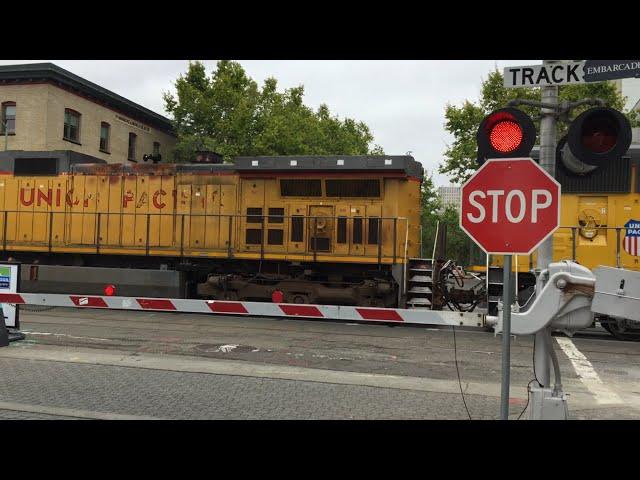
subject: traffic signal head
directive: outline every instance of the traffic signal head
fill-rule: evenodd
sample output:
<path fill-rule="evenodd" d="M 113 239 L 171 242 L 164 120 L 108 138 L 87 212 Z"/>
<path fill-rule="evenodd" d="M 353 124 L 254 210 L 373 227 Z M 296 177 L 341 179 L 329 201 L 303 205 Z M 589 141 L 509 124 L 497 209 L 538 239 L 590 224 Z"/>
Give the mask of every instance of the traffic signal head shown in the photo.
<path fill-rule="evenodd" d="M 631 142 L 632 133 L 630 124 L 627 118 L 620 112 L 611 108 L 597 107 L 588 110 L 579 115 L 571 124 L 567 136 L 567 144 L 574 157 L 587 164 L 599 166 L 604 165 L 607 161 L 616 160 L 627 152 Z"/>
<path fill-rule="evenodd" d="M 528 157 L 535 143 L 536 131 L 532 119 L 522 111 L 514 108 L 505 108 L 493 112 L 484 118 L 479 127 L 477 134 L 477 143 L 478 147 L 477 158 L 478 164 L 482 165 L 488 158 L 505 158 Z"/>

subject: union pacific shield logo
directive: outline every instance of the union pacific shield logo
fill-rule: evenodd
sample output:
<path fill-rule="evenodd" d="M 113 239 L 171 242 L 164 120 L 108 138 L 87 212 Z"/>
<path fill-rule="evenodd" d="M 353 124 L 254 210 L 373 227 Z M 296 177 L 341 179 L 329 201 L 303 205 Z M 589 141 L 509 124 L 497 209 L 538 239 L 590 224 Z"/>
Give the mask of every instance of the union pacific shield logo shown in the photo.
<path fill-rule="evenodd" d="M 631 255 L 635 256 L 639 255 L 640 224 L 640 221 L 634 220 L 629 220 L 624 226 L 626 229 L 624 240 L 624 250 Z"/>

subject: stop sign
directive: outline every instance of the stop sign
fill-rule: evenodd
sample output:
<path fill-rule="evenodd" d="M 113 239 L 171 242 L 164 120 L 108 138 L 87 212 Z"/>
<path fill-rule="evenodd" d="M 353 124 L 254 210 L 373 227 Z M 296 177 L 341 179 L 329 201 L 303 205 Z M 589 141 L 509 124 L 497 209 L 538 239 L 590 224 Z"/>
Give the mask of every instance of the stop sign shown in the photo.
<path fill-rule="evenodd" d="M 461 188 L 461 205 L 460 226 L 486 253 L 497 254 L 530 254 L 549 236 L 558 228 L 560 216 L 560 184 L 549 174 L 530 158 L 488 160 Z"/>

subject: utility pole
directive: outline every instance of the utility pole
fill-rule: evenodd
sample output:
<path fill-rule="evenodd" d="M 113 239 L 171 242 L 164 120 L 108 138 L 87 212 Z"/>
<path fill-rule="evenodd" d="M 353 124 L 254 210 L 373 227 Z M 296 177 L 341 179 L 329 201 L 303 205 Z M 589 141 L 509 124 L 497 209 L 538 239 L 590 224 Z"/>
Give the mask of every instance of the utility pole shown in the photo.
<path fill-rule="evenodd" d="M 556 108 L 541 108 L 542 117 L 540 124 L 540 144 L 539 165 L 555 178 L 556 140 L 556 118 L 558 102 L 558 85 L 542 86 L 542 103 Z M 550 354 L 548 350 L 546 337 L 550 332 L 544 330 L 535 334 L 534 366 L 537 379 L 543 386 L 548 388 L 550 384 Z M 551 236 L 539 246 L 537 254 L 537 270 L 540 272 L 548 267 L 553 260 L 553 236 Z M 544 60 L 542 65 L 558 64 L 558 60 Z M 538 279 L 537 288 L 541 290 L 544 279 Z"/>

